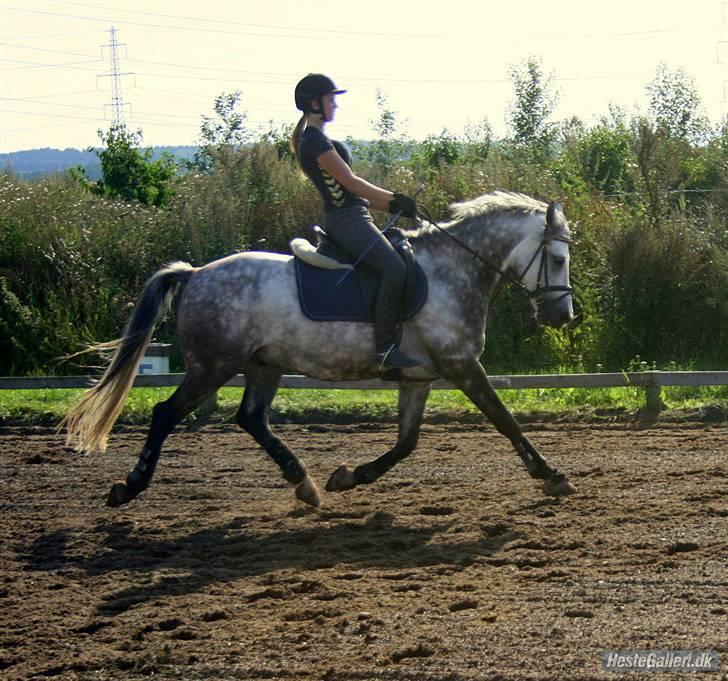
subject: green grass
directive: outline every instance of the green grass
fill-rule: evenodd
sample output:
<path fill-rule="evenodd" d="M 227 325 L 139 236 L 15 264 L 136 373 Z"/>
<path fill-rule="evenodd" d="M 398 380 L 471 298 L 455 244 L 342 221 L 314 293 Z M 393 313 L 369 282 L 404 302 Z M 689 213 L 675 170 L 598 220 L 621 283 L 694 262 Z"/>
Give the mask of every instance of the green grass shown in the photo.
<path fill-rule="evenodd" d="M 350 422 L 396 420 L 397 394 L 395 390 L 320 390 L 280 389 L 273 406 L 274 421 Z M 561 389 L 501 390 L 499 394 L 509 408 L 517 414 L 564 415 L 588 415 L 598 411 L 634 413 L 644 406 L 644 391 L 638 388 L 604 388 L 594 389 L 573 388 Z M 82 390 L 55 389 L 51 390 L 0 390 L 0 424 L 38 424 L 49 425 L 57 423 L 82 394 Z M 728 411 L 728 387 L 681 388 L 663 388 L 662 398 L 670 410 L 690 410 L 712 405 Z M 427 406 L 426 417 L 434 420 L 444 418 L 477 417 L 477 410 L 463 394 L 457 391 L 437 390 L 432 392 Z M 135 388 L 131 392 L 120 418 L 124 423 L 148 423 L 153 405 L 167 398 L 173 392 L 173 388 Z M 242 388 L 224 388 L 219 392 L 216 419 L 232 420 L 242 395 Z"/>

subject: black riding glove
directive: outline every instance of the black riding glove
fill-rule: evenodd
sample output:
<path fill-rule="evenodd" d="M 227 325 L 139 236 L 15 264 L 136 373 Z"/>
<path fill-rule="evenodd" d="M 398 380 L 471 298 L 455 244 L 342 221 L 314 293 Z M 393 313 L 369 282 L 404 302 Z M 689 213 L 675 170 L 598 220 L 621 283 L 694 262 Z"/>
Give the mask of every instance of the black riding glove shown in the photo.
<path fill-rule="evenodd" d="M 394 193 L 394 197 L 389 204 L 389 211 L 392 215 L 400 211 L 404 217 L 412 219 L 417 219 L 417 205 L 415 199 L 400 193 Z"/>

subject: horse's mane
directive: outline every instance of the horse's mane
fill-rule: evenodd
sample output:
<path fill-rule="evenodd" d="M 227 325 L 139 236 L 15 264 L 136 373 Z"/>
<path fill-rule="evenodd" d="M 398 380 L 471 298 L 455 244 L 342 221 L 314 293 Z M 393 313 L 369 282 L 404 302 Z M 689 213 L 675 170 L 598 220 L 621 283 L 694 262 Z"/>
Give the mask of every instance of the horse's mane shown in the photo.
<path fill-rule="evenodd" d="M 456 224 L 501 212 L 518 212 L 532 214 L 539 212 L 546 212 L 547 204 L 524 194 L 500 190 L 489 193 L 465 202 L 449 204 L 452 220 L 441 223 L 441 227 L 446 229 Z M 413 238 L 422 237 L 426 238 L 437 232 L 436 228 L 430 225 L 426 221 L 422 221 L 417 229 L 405 231 L 406 236 Z"/>
<path fill-rule="evenodd" d="M 450 208 L 453 219 L 457 221 L 486 215 L 494 212 L 511 210 L 532 213 L 539 211 L 545 211 L 548 206 L 544 203 L 524 194 L 499 190 L 493 192 L 465 202 L 451 204 Z"/>

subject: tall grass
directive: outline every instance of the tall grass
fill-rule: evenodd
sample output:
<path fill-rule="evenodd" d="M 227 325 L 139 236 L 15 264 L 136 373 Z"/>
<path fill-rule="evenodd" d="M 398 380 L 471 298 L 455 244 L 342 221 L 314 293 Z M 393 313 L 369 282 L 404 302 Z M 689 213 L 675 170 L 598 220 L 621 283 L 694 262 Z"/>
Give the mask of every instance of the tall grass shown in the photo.
<path fill-rule="evenodd" d="M 561 198 L 578 239 L 572 248 L 572 269 L 578 315 L 576 323 L 561 332 L 537 328 L 526 302 L 515 291 L 503 290 L 492 305 L 485 362 L 491 372 L 622 369 L 636 356 L 663 368 L 674 362 L 690 368 L 724 368 L 728 362 L 728 123 L 701 146 L 675 142 L 649 126 L 602 122 L 593 129 L 569 128 L 549 159 L 538 161 L 503 142 L 469 146 L 448 136 L 402 147 L 403 153 L 379 158 L 360 148 L 356 168 L 363 176 L 391 189 L 411 193 L 422 180 L 427 187 L 422 199 L 436 218 L 446 218 L 448 204 L 502 187 L 548 199 Z M 89 370 L 95 358 L 84 358 L 81 366 L 57 361 L 88 343 L 117 337 L 146 279 L 166 262 L 180 258 L 198 265 L 240 250 L 257 249 L 287 252 L 289 238 L 303 234 L 321 218 L 319 196 L 279 146 L 264 138 L 240 149 L 220 148 L 211 173 L 181 176 L 165 209 L 91 195 L 70 178 L 54 177 L 26 183 L 7 173 L 0 173 L 0 374 L 73 373 Z M 157 339 L 175 342 L 173 324 L 161 325 Z M 175 351 L 171 367 L 180 369 L 180 355 Z"/>

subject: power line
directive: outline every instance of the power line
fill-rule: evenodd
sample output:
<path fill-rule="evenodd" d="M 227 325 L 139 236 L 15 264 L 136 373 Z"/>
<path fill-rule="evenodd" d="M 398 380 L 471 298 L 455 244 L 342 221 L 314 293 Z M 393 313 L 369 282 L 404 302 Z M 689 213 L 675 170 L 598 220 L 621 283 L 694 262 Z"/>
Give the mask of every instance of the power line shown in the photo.
<path fill-rule="evenodd" d="M 347 82 L 379 83 L 384 82 L 411 84 L 423 83 L 461 84 L 469 85 L 473 84 L 506 83 L 511 81 L 506 78 L 483 78 L 463 79 L 441 78 L 443 79 L 429 78 L 418 79 L 408 78 L 393 78 L 348 76 L 344 75 L 340 78 Z M 135 59 L 129 59 L 134 63 L 185 69 L 220 72 L 227 72 L 257 76 L 265 76 L 277 79 L 286 79 L 278 82 L 289 82 L 294 76 L 290 73 L 250 71 L 221 67 L 213 67 Z M 648 71 L 635 72 L 616 74 L 601 74 L 589 76 L 575 76 L 555 77 L 554 81 L 571 81 L 596 80 L 642 76 L 648 74 Z"/>
<path fill-rule="evenodd" d="M 30 66 L 11 68 L 2 68 L 0 71 L 14 71 L 27 70 L 37 68 L 67 68 L 75 70 L 81 70 L 88 71 L 91 69 L 78 68 L 77 64 L 96 63 L 102 60 L 101 59 L 97 59 L 56 64 L 51 64 L 34 62 L 22 60 L 4 59 L 4 62 L 20 64 L 26 64 Z"/>
<path fill-rule="evenodd" d="M 241 36 L 266 37 L 314 40 L 320 39 L 320 36 L 307 35 L 286 35 L 255 32 L 234 31 L 219 29 L 206 29 L 198 27 L 192 27 L 174 26 L 167 24 L 156 24 L 145 22 L 139 22 L 119 19 L 115 19 L 113 23 L 128 25 L 175 30 L 221 34 Z M 44 15 L 57 16 L 88 21 L 104 22 L 108 24 L 110 20 L 106 18 L 85 16 L 8 6 L 3 9 Z"/>
<path fill-rule="evenodd" d="M 446 36 L 435 34 L 419 34 L 341 30 L 336 30 L 269 24 L 263 24 L 225 20 L 219 20 L 202 17 L 173 15 L 146 11 L 130 10 L 70 1 L 64 0 L 62 5 L 72 5 L 94 9 L 128 13 L 136 15 L 152 16 L 201 23 L 207 23 L 279 30 L 308 31 L 321 34 L 335 34 L 403 38 L 417 38 L 424 39 L 441 38 Z M 58 3 L 61 0 L 50 0 Z"/>
<path fill-rule="evenodd" d="M 75 126 L 88 125 L 84 122 L 73 123 L 65 122 L 64 123 L 50 124 L 49 125 L 37 126 L 23 127 L 19 128 L 3 129 L 4 133 L 20 132 L 24 132 L 28 131 L 45 129 L 62 127 L 67 128 L 70 126 Z"/>
<path fill-rule="evenodd" d="M 55 33 L 49 34 L 40 34 L 25 36 L 0 36 L 1 41 L 9 40 L 13 41 L 18 40 L 30 40 L 41 39 L 56 37 L 63 37 L 79 35 L 85 35 L 93 33 L 99 33 L 99 29 L 95 29 L 91 30 L 70 32 Z"/>
<path fill-rule="evenodd" d="M 91 120 L 95 121 L 102 120 L 98 117 L 88 117 L 72 115 L 55 114 L 40 112 L 21 111 L 1 108 L 0 111 L 6 113 L 22 114 L 24 115 L 37 116 L 83 120 Z"/>
<path fill-rule="evenodd" d="M 90 94 L 98 92 L 99 91 L 96 89 L 80 91 L 57 93 L 41 95 L 35 95 L 31 97 L 18 98 L 0 97 L 0 99 L 11 100 L 16 100 L 30 102 L 40 99 L 63 97 L 68 97 L 73 96 Z"/>
<path fill-rule="evenodd" d="M 65 108 L 79 109 L 95 111 L 99 111 L 97 107 L 69 104 L 64 104 L 56 102 L 37 102 L 45 107 L 49 106 Z M 0 101 L 9 102 L 15 101 L 29 103 L 36 103 L 33 99 L 29 98 L 11 97 L 0 97 Z M 93 93 L 97 91 L 89 91 Z"/>
<path fill-rule="evenodd" d="M 245 74 L 245 78 L 232 79 L 221 78 L 215 79 L 230 82 L 269 83 L 283 84 L 291 82 L 297 76 L 289 72 L 247 71 L 233 68 L 202 66 L 191 64 L 163 62 L 139 59 L 128 59 L 133 63 L 166 67 L 183 70 L 204 71 L 223 73 Z M 388 83 L 409 84 L 435 84 L 458 85 L 499 84 L 511 82 L 508 78 L 402 78 L 374 76 L 349 76 L 342 74 L 342 82 L 370 84 Z M 565 82 L 615 79 L 641 77 L 651 72 L 645 71 L 591 75 L 587 76 L 554 76 L 554 82 Z M 99 60 L 91 60 L 91 62 L 70 62 L 66 64 L 43 64 L 35 62 L 12 60 L 4 60 L 10 62 L 52 67 L 94 62 Z M 67 52 L 58 50 L 47 50 L 43 48 L 27 48 L 23 46 L 16 46 L 22 49 L 34 49 L 62 54 L 77 54 L 81 56 L 91 56 L 84 53 Z M 187 77 L 194 78 L 194 76 L 171 76 L 167 74 L 150 72 L 140 72 L 139 75 L 145 75 L 163 77 Z M 201 76 L 197 79 L 210 80 L 208 76 Z M 262 76 L 265 80 L 259 80 Z"/>
<path fill-rule="evenodd" d="M 30 47 L 32 46 L 19 45 L 6 42 L 0 42 L 0 47 L 12 47 L 18 49 L 47 52 L 58 54 L 62 54 L 75 56 L 94 57 L 95 55 L 84 53 L 50 49 L 48 48 Z"/>
<path fill-rule="evenodd" d="M 236 25 L 285 31 L 317 31 L 318 35 L 309 35 L 237 31 L 222 29 L 202 28 L 198 26 L 188 27 L 118 19 L 113 19 L 114 23 L 163 29 L 189 31 L 197 33 L 209 33 L 245 36 L 311 40 L 317 40 L 326 35 L 339 34 L 345 35 L 402 38 L 428 39 L 448 37 L 444 35 L 412 34 L 397 34 L 393 33 L 342 31 L 334 29 L 318 29 L 312 28 L 279 26 L 263 24 L 250 24 L 223 20 L 219 21 L 196 17 L 183 17 L 134 11 L 137 14 L 166 17 L 184 21 L 211 22 L 226 25 Z M 633 37 L 675 33 L 685 29 L 676 27 L 671 28 L 616 32 L 601 34 L 567 35 L 557 36 L 552 34 L 527 37 L 529 41 L 549 41 L 566 39 L 571 40 L 579 38 L 588 39 L 622 37 Z M 98 17 L 6 6 L 5 9 L 23 12 L 108 23 L 111 19 Z M 120 11 L 131 12 L 132 10 L 99 7 L 114 12 Z M 82 3 L 65 3 L 79 5 Z M 90 8 L 95 6 L 81 5 Z"/>

